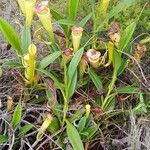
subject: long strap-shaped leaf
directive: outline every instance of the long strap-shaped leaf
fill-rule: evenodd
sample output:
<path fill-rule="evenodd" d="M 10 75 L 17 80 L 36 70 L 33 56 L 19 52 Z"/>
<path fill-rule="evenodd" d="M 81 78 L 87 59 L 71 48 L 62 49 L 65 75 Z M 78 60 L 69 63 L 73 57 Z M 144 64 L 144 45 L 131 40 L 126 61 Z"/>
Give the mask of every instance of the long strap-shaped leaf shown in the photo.
<path fill-rule="evenodd" d="M 124 31 L 120 41 L 119 48 L 122 52 L 124 49 L 130 41 L 131 38 L 134 32 L 136 27 L 136 23 L 134 22 L 132 23 L 128 26 L 127 27 Z"/>
<path fill-rule="evenodd" d="M 5 135 L 0 135 L 0 144 L 5 143 L 8 141 L 8 137 Z"/>
<path fill-rule="evenodd" d="M 61 51 L 57 51 L 45 57 L 40 61 L 39 66 L 40 69 L 44 69 L 49 65 L 55 61 L 61 54 Z"/>
<path fill-rule="evenodd" d="M 81 140 L 80 136 L 76 128 L 68 121 L 66 121 L 67 125 L 67 134 L 70 142 L 73 147 L 74 150 L 84 150 L 83 144 Z"/>
<path fill-rule="evenodd" d="M 21 42 L 19 37 L 17 33 L 13 27 L 6 21 L 2 18 L 0 16 L 0 31 L 1 31 L 3 35 L 11 46 L 14 48 L 18 56 L 22 56 L 23 54 L 23 52 L 21 48 Z"/>
<path fill-rule="evenodd" d="M 53 80 L 56 87 L 61 90 L 61 91 L 64 96 L 64 88 L 62 83 L 51 73 L 49 71 L 38 68 L 39 69 L 35 69 L 38 71 L 42 73 Z"/>
<path fill-rule="evenodd" d="M 73 92 L 74 91 L 76 86 L 73 84 L 77 82 L 74 80 L 77 80 L 77 74 L 76 70 L 77 72 L 77 67 L 79 63 L 83 53 L 84 49 L 83 47 L 77 51 L 74 56 L 69 65 L 67 75 L 67 81 L 68 87 L 67 85 L 68 89 L 67 87 L 69 94 L 68 92 L 68 96 L 67 94 L 68 98 L 72 96 Z M 72 91 L 69 90 L 71 89 Z"/>
<path fill-rule="evenodd" d="M 91 69 L 89 71 L 89 76 L 93 82 L 97 89 L 102 89 L 103 87 L 101 79 L 94 71 L 95 70 Z"/>
<path fill-rule="evenodd" d="M 21 45 L 24 53 L 27 53 L 28 52 L 28 48 L 31 43 L 31 33 L 30 26 L 29 28 L 26 24 L 25 26 L 23 26 L 21 33 Z"/>
<path fill-rule="evenodd" d="M 70 20 L 74 21 L 76 18 L 78 9 L 79 1 L 80 0 L 69 0 L 68 7 L 68 12 L 69 16 L 68 16 Z"/>
<path fill-rule="evenodd" d="M 124 0 L 120 1 L 117 5 L 113 7 L 111 11 L 109 12 L 108 17 L 110 19 L 118 14 L 128 8 L 133 4 L 134 0 Z"/>
<path fill-rule="evenodd" d="M 13 114 L 12 120 L 11 124 L 12 122 L 12 127 L 15 128 L 16 128 L 19 123 L 21 122 L 22 112 L 22 108 L 21 101 L 19 101 L 18 105 L 17 105 Z"/>

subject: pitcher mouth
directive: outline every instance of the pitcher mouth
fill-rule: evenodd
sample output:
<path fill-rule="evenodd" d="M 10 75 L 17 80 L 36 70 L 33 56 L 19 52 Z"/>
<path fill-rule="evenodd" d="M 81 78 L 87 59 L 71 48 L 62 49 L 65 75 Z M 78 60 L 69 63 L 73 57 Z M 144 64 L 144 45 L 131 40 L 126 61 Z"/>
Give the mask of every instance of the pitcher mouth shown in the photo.
<path fill-rule="evenodd" d="M 71 28 L 73 34 L 76 36 L 80 36 L 82 34 L 83 30 L 83 28 L 74 26 Z"/>
<path fill-rule="evenodd" d="M 89 60 L 93 62 L 97 62 L 99 60 L 101 53 L 93 49 L 91 49 L 87 51 L 86 55 Z"/>
<path fill-rule="evenodd" d="M 43 1 L 45 2 L 42 2 L 35 7 L 34 11 L 40 15 L 44 15 L 48 13 L 49 12 L 48 5 L 48 1 Z"/>
<path fill-rule="evenodd" d="M 42 9 L 44 10 L 38 11 L 37 10 L 37 14 L 40 16 L 46 15 L 50 13 L 50 10 L 47 8 Z"/>

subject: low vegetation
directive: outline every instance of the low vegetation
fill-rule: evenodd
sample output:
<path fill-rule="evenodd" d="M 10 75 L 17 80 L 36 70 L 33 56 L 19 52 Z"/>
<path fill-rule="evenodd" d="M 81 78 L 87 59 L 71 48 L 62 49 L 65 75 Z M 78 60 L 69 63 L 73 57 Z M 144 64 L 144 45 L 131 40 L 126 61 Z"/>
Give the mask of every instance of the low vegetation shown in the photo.
<path fill-rule="evenodd" d="M 0 114 L 0 147 L 3 149 L 15 150 L 16 149 L 28 149 L 45 150 L 49 149 L 98 150 L 102 149 L 115 150 L 131 149 L 136 150 L 146 150 L 150 149 L 149 139 L 150 133 L 149 119 L 150 103 L 150 59 L 149 61 L 150 36 L 149 32 L 150 28 L 150 13 L 148 0 L 112 0 L 68 0 L 54 1 L 16 0 L 22 17 L 19 21 L 19 29 L 16 29 L 9 21 L 4 18 L 0 17 L 0 32 L 8 43 L 7 50 L 11 48 L 16 56 L 14 60 L 1 61 L 0 76 L 4 79 L 9 76 L 9 81 L 7 78 L 6 87 L 0 92 L 6 92 L 5 97 L 1 99 Z M 7 87 L 15 78 L 15 84 Z M 5 89 L 10 88 L 12 92 L 8 94 Z"/>

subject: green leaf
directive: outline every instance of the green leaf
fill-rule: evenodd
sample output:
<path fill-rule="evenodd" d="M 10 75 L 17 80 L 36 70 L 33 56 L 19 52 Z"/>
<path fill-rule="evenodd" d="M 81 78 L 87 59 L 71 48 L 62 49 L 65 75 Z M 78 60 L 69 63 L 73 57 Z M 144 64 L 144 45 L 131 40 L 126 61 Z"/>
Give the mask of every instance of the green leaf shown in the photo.
<path fill-rule="evenodd" d="M 24 52 L 24 54 L 28 52 L 28 48 L 31 43 L 31 35 L 30 26 L 29 28 L 26 24 L 25 26 L 23 26 L 21 33 L 21 45 Z"/>
<path fill-rule="evenodd" d="M 102 81 L 101 80 L 99 76 L 95 73 L 93 69 L 90 69 L 89 72 L 89 76 L 93 82 L 97 89 L 103 89 Z"/>
<path fill-rule="evenodd" d="M 84 49 L 83 47 L 77 51 L 74 56 L 69 65 L 67 74 L 68 74 L 69 83 L 71 83 L 71 82 L 76 70 L 77 70 L 77 67 L 79 63 L 83 53 Z"/>
<path fill-rule="evenodd" d="M 112 78 L 110 83 L 108 87 L 109 90 L 108 91 L 107 95 L 109 95 L 112 90 L 117 79 L 117 73 L 119 68 L 121 64 L 121 55 L 117 52 L 119 51 L 114 50 L 113 59 L 113 66 L 114 68 Z"/>
<path fill-rule="evenodd" d="M 5 143 L 8 141 L 8 137 L 4 135 L 0 135 L 0 144 Z"/>
<path fill-rule="evenodd" d="M 52 9 L 51 8 L 51 13 L 52 15 L 56 21 L 63 20 L 64 18 L 64 16 L 63 16 L 59 13 L 56 11 Z M 67 34 L 67 26 L 66 26 L 62 24 L 60 24 L 60 25 L 65 33 L 66 36 Z"/>
<path fill-rule="evenodd" d="M 85 128 L 86 122 L 86 117 L 82 117 L 79 122 L 78 124 L 78 128 L 77 126 L 79 132 L 80 132 Z"/>
<path fill-rule="evenodd" d="M 15 109 L 13 115 L 12 120 L 11 124 L 12 123 L 13 128 L 16 128 L 19 123 L 21 122 L 22 112 L 22 107 L 21 102 L 19 102 Z"/>
<path fill-rule="evenodd" d="M 92 13 L 89 14 L 80 21 L 79 25 L 80 27 L 84 27 L 88 20 L 92 17 Z"/>
<path fill-rule="evenodd" d="M 64 15 L 63 17 L 60 13 L 53 9 L 50 9 L 52 15 L 56 21 L 59 20 L 64 19 Z"/>
<path fill-rule="evenodd" d="M 73 122 L 77 119 L 81 118 L 82 117 L 82 113 L 79 109 L 77 110 L 76 111 L 71 117 L 72 118 L 67 119 L 70 120 L 68 121 L 72 123 Z"/>
<path fill-rule="evenodd" d="M 143 14 L 150 15 L 150 10 L 148 9 L 146 10 L 145 11 L 144 9 Z"/>
<path fill-rule="evenodd" d="M 120 76 L 124 71 L 127 67 L 128 63 L 128 61 L 122 58 L 120 67 L 119 68 L 117 74 L 117 76 Z"/>
<path fill-rule="evenodd" d="M 122 52 L 124 49 L 130 41 L 131 38 L 135 30 L 136 24 L 135 22 L 134 22 L 130 24 L 124 31 L 121 37 L 119 45 L 119 48 Z"/>
<path fill-rule="evenodd" d="M 60 125 L 59 121 L 56 117 L 54 118 L 53 119 L 50 125 L 48 126 L 47 130 L 52 133 L 55 133 L 60 129 Z"/>
<path fill-rule="evenodd" d="M 133 1 L 136 1 L 134 0 L 123 0 L 118 3 L 120 4 L 118 4 L 114 7 L 113 8 L 109 13 L 108 16 L 109 20 L 110 19 L 116 15 L 117 15 L 121 12 L 128 8 L 132 5 Z"/>
<path fill-rule="evenodd" d="M 1 31 L 3 35 L 11 46 L 14 48 L 18 56 L 23 56 L 23 52 L 21 48 L 21 43 L 20 38 L 14 28 L 6 21 L 0 17 L 0 31 Z"/>
<path fill-rule="evenodd" d="M 8 62 L 4 62 L 2 65 L 2 67 L 7 68 L 15 68 L 13 67 L 18 68 L 24 68 L 22 64 L 16 61 L 6 61 Z"/>
<path fill-rule="evenodd" d="M 61 50 L 58 44 L 56 42 L 55 44 L 47 45 L 50 50 L 52 53 L 57 51 L 61 51 Z"/>
<path fill-rule="evenodd" d="M 139 93 L 139 88 L 131 86 L 124 86 L 126 87 L 119 88 L 117 91 L 117 93 L 122 94 L 130 94 Z"/>
<path fill-rule="evenodd" d="M 121 56 L 118 51 L 114 50 L 113 59 L 113 65 L 115 74 L 117 74 L 117 72 L 120 66 L 121 66 L 121 62 L 122 62 Z"/>
<path fill-rule="evenodd" d="M 74 150 L 84 150 L 84 147 L 78 132 L 76 128 L 68 121 L 66 119 L 67 127 L 67 134 L 70 142 L 73 147 Z"/>
<path fill-rule="evenodd" d="M 52 79 L 53 80 L 56 87 L 61 90 L 62 94 L 64 94 L 64 87 L 62 83 L 55 77 L 56 76 L 51 73 L 45 70 L 41 69 L 35 69 L 38 71 L 44 74 L 48 77 Z"/>
<path fill-rule="evenodd" d="M 68 82 L 67 81 L 68 85 L 68 90 L 69 92 L 71 88 L 73 92 L 74 86 L 75 86 L 73 82 L 72 82 L 74 78 L 74 82 L 76 78 L 75 77 L 77 76 L 77 72 L 75 71 L 77 71 L 77 67 L 79 63 L 83 53 L 84 49 L 83 47 L 77 51 L 74 56 L 69 65 L 67 74 L 68 80 L 67 78 Z M 69 94 L 72 95 L 72 93 Z"/>
<path fill-rule="evenodd" d="M 140 97 L 139 97 L 141 105 L 142 103 L 143 105 L 143 106 L 141 110 L 145 113 L 147 113 L 147 108 L 146 110 L 147 107 L 145 103 L 144 95 L 141 93 L 140 92 Z"/>
<path fill-rule="evenodd" d="M 69 0 L 68 3 L 68 16 L 70 20 L 74 21 L 76 19 L 77 15 L 78 8 L 79 2 L 79 0 Z"/>
<path fill-rule="evenodd" d="M 88 138 L 90 138 L 95 134 L 98 129 L 98 125 L 95 125 L 90 127 L 85 131 L 88 132 Z"/>
<path fill-rule="evenodd" d="M 121 64 L 118 70 L 117 75 L 118 76 L 120 76 L 128 66 L 129 62 L 128 59 L 122 58 L 121 60 Z M 131 55 L 133 51 L 131 42 L 130 44 L 128 44 L 124 50 L 124 52 Z"/>
<path fill-rule="evenodd" d="M 61 122 L 62 124 L 62 105 L 60 104 L 58 104 L 53 107 L 52 108 L 53 113 L 57 118 L 60 124 Z"/>
<path fill-rule="evenodd" d="M 103 111 L 105 112 L 109 111 L 108 112 L 114 109 L 115 108 L 116 100 L 114 97 L 115 96 L 113 96 L 109 98 L 105 104 L 104 108 L 103 106 Z"/>
<path fill-rule="evenodd" d="M 140 115 L 142 113 L 147 113 L 147 106 L 144 101 L 145 101 L 144 98 L 143 94 L 141 92 L 139 95 L 139 99 L 140 101 L 137 106 L 133 108 L 133 112 L 137 115 Z"/>
<path fill-rule="evenodd" d="M 76 24 L 76 22 L 65 19 L 60 19 L 62 20 L 58 20 L 56 23 L 69 26 L 72 26 Z"/>
<path fill-rule="evenodd" d="M 27 133 L 27 132 L 33 128 L 33 125 L 31 124 L 27 124 L 23 126 L 19 131 L 18 136 L 21 137 Z"/>
<path fill-rule="evenodd" d="M 41 60 L 39 64 L 39 68 L 44 69 L 45 68 L 52 63 L 61 55 L 61 51 L 57 51 L 45 57 Z"/>
<path fill-rule="evenodd" d="M 71 97 L 74 93 L 76 88 L 77 82 L 77 70 L 76 70 L 71 82 L 71 83 L 68 89 L 69 97 Z"/>

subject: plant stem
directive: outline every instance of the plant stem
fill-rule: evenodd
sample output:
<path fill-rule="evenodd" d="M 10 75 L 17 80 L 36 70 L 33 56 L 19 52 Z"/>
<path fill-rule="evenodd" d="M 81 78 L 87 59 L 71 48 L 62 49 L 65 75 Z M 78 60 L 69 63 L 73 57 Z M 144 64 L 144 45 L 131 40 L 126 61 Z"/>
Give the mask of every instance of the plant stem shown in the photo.
<path fill-rule="evenodd" d="M 118 72 L 114 71 L 111 83 L 109 84 L 109 88 L 106 96 L 102 105 L 102 109 L 106 108 L 105 107 L 106 104 L 107 106 L 107 103 L 110 97 L 109 97 L 112 90 L 114 86 L 115 82 L 117 78 L 117 73 Z"/>
<path fill-rule="evenodd" d="M 67 67 L 65 63 L 64 64 L 64 81 L 65 89 L 64 102 L 63 113 L 64 111 L 63 120 L 62 126 L 64 126 L 65 121 L 67 112 L 68 110 L 68 92 L 67 79 Z"/>
<path fill-rule="evenodd" d="M 63 121 L 62 125 L 63 127 L 65 122 L 68 109 L 68 100 L 66 99 L 64 99 L 64 103 L 63 112 Z"/>

